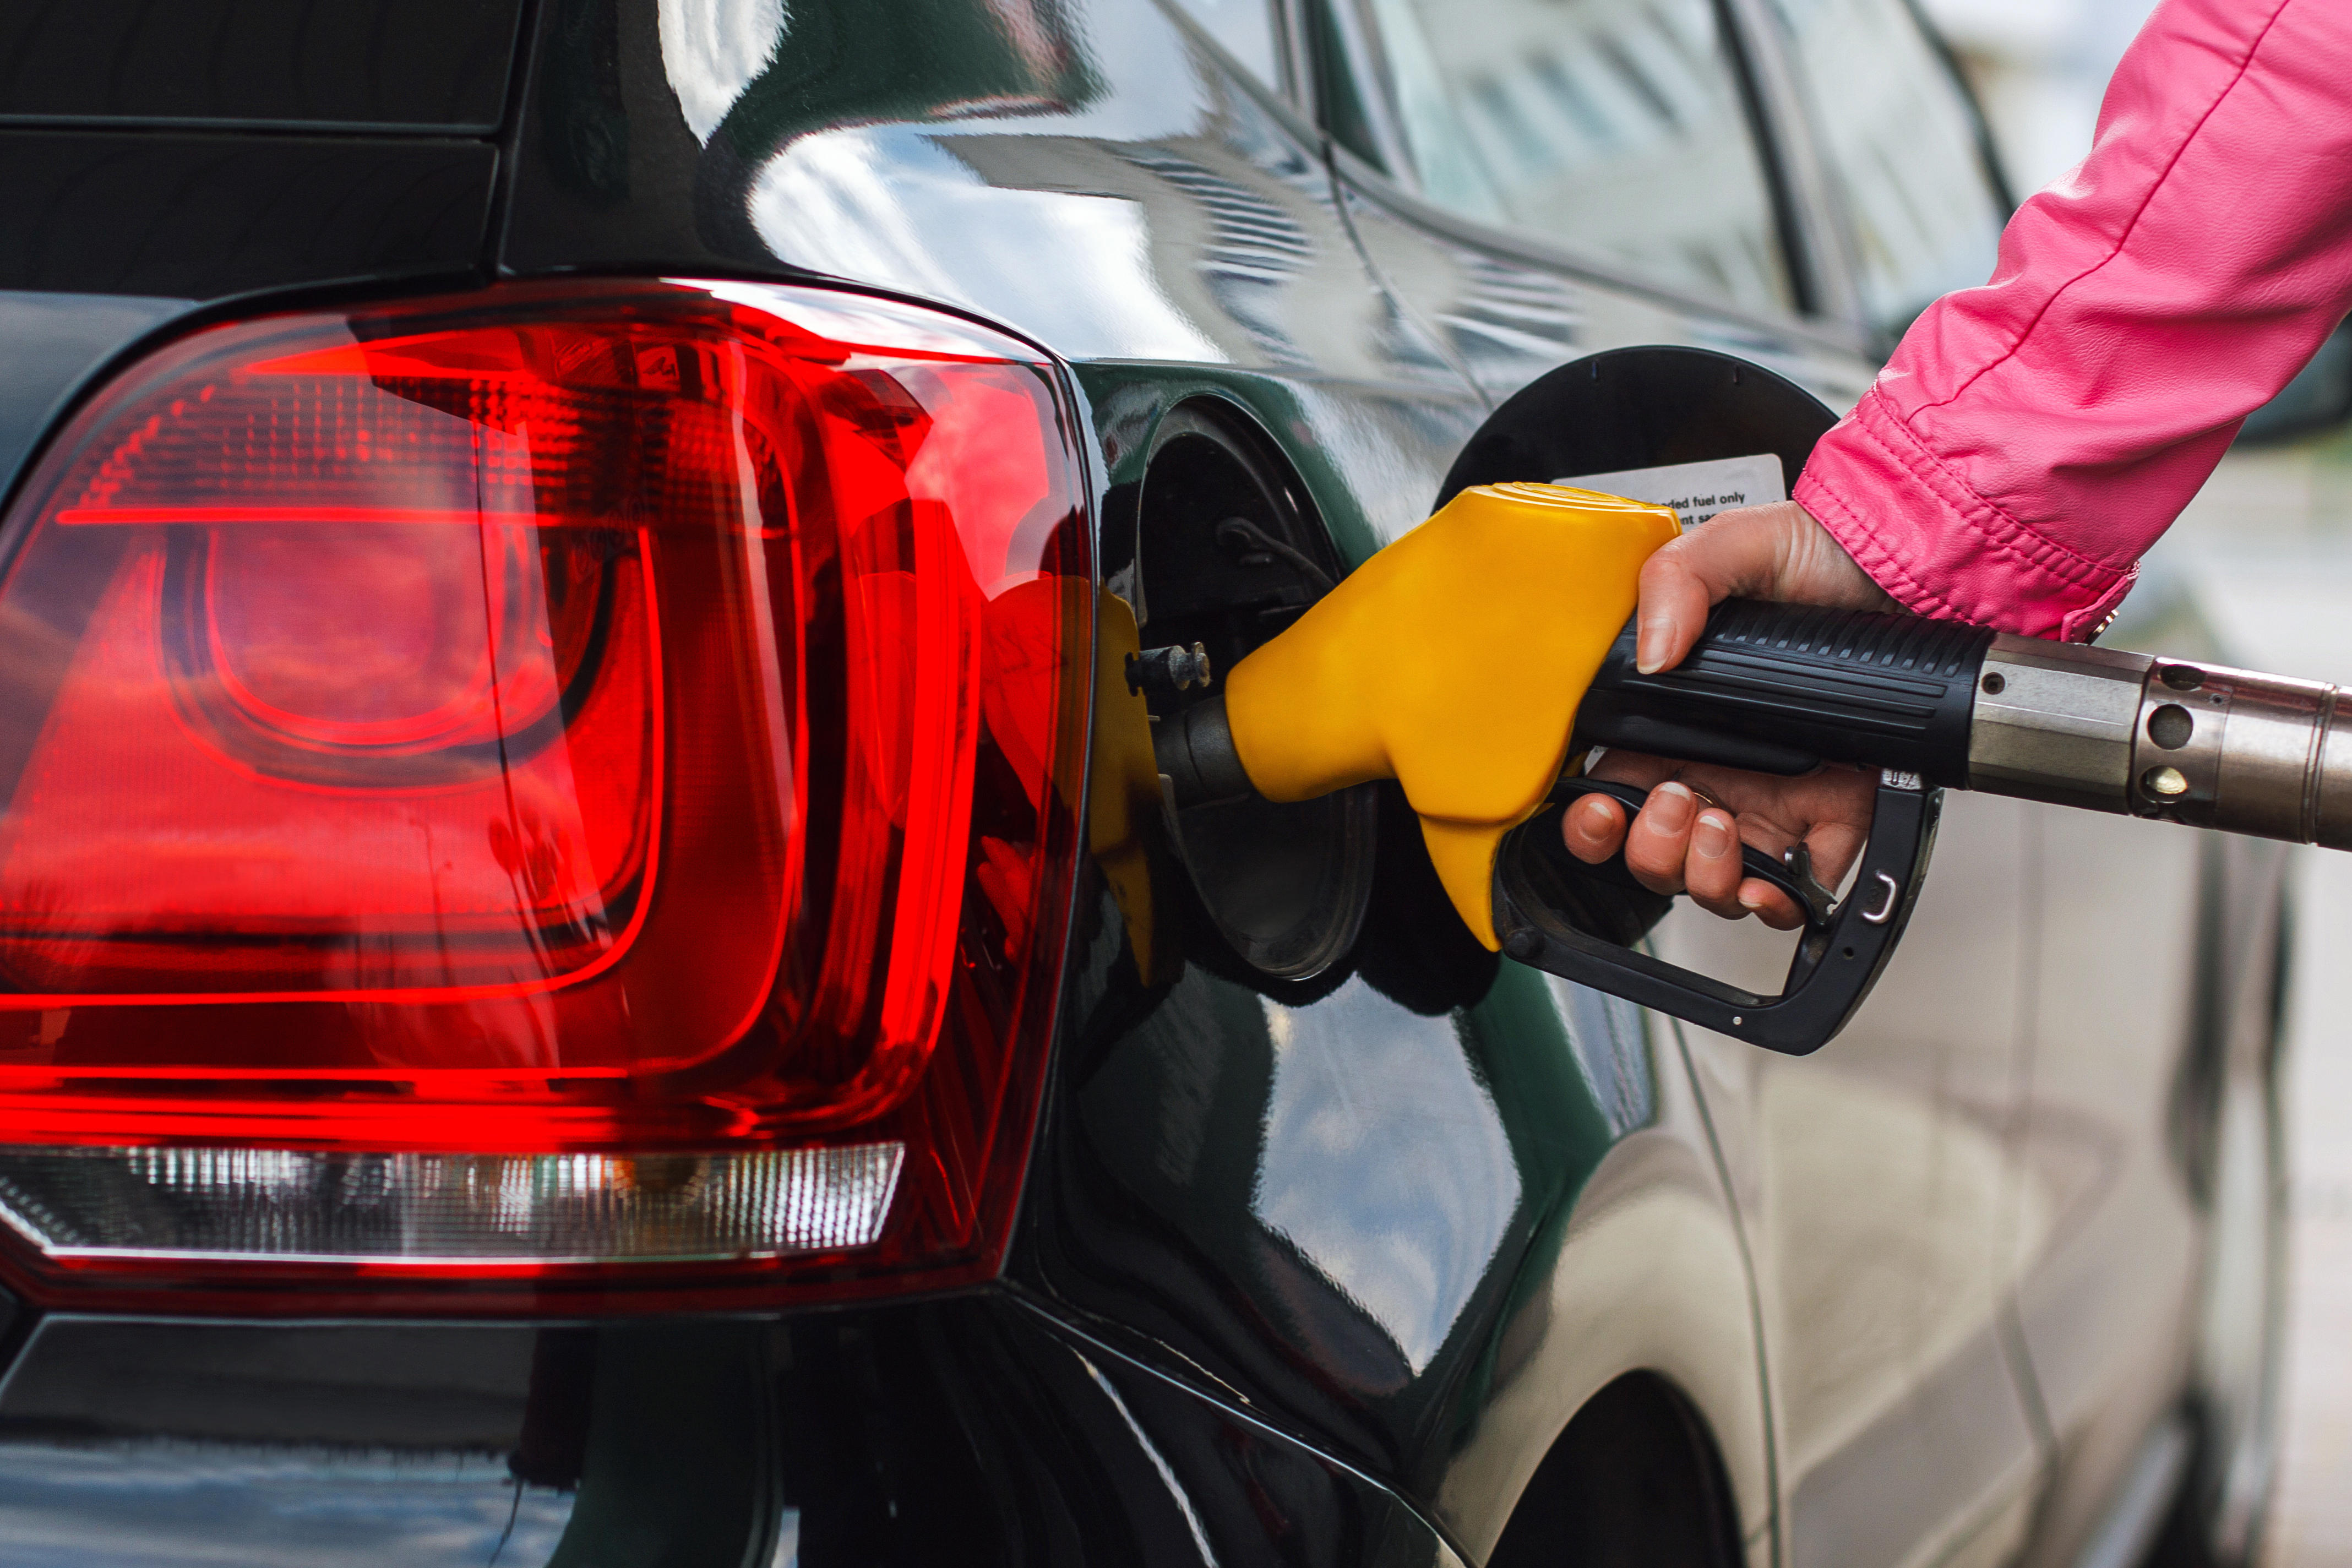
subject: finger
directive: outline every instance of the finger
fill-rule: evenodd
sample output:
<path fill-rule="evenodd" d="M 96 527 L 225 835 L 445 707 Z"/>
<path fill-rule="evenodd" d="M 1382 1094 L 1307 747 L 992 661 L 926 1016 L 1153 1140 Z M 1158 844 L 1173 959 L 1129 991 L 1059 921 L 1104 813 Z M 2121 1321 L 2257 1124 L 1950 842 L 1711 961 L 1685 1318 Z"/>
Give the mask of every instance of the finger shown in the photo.
<path fill-rule="evenodd" d="M 1685 868 L 1685 889 L 1695 901 L 1714 914 L 1731 919 L 1743 918 L 1748 912 L 1737 897 L 1742 881 L 1740 842 L 1734 820 L 1722 810 L 1709 809 L 1698 812 L 1689 836 L 1689 848 Z"/>
<path fill-rule="evenodd" d="M 1627 826 L 1623 806 L 1606 795 L 1588 795 L 1571 804 L 1562 815 L 1562 833 L 1567 848 L 1580 860 L 1589 864 L 1601 864 L 1615 855 L 1623 842 Z"/>
<path fill-rule="evenodd" d="M 1798 503 L 1784 501 L 1720 512 L 1704 527 L 1673 541 L 1658 553 L 1672 550 L 1685 569 L 1705 585 L 1711 601 L 1737 595 L 1777 599 L 1785 589 L 1798 591 L 1801 602 L 1850 605 L 1893 603 L 1828 531 Z"/>
<path fill-rule="evenodd" d="M 1760 879 L 1749 879 L 1741 883 L 1738 891 L 1738 902 L 1744 912 L 1755 914 L 1764 924 L 1778 930 L 1793 930 L 1803 924 L 1803 915 L 1794 900 L 1778 888 Z"/>
<path fill-rule="evenodd" d="M 1874 815 L 1874 801 L 1867 795 L 1816 817 L 1804 837 L 1818 879 L 1833 888 L 1843 880 L 1866 844 Z"/>
<path fill-rule="evenodd" d="M 1671 541 L 1649 557 L 1640 575 L 1636 665 L 1645 674 L 1678 664 L 1705 626 L 1712 604 L 1736 593 L 1761 593 L 1770 583 L 1782 558 L 1783 537 L 1794 521 L 1780 507 L 1764 507 L 1720 514 L 1703 528 Z"/>
<path fill-rule="evenodd" d="M 1679 664 L 1703 629 L 1715 597 L 1706 580 L 1694 571 L 1683 547 L 1693 541 L 1688 537 L 1670 542 L 1650 557 L 1639 575 L 1636 644 L 1636 667 L 1644 675 Z"/>
<path fill-rule="evenodd" d="M 1652 891 L 1669 894 L 1681 891 L 1689 837 L 1696 812 L 1696 801 L 1688 787 L 1671 779 L 1654 788 L 1626 835 L 1624 857 L 1637 881 Z"/>
<path fill-rule="evenodd" d="M 1812 786 L 1804 802 L 1804 837 L 1816 877 L 1827 886 L 1837 887 L 1864 847 L 1874 814 L 1874 774 L 1864 770 L 1826 768 L 1807 782 Z"/>
<path fill-rule="evenodd" d="M 1831 532 L 1804 512 L 1803 524 L 1791 527 L 1781 536 L 1775 575 L 1785 583 L 1804 584 L 1806 601 L 1881 611 L 1900 611 L 1904 606 L 1864 572 Z"/>
<path fill-rule="evenodd" d="M 1678 664 L 1704 627 L 1707 609 L 1725 597 L 1738 595 L 1857 608 L 1893 609 L 1900 607 L 1856 563 L 1832 535 L 1796 502 L 1780 502 L 1721 512 L 1701 528 L 1671 541 L 1652 555 L 1640 574 L 1635 662 L 1644 674 Z"/>
<path fill-rule="evenodd" d="M 1843 879 L 1867 841 L 1869 823 L 1867 816 L 1859 824 L 1832 820 L 1817 823 L 1807 835 L 1805 840 L 1817 879 L 1834 889 Z"/>

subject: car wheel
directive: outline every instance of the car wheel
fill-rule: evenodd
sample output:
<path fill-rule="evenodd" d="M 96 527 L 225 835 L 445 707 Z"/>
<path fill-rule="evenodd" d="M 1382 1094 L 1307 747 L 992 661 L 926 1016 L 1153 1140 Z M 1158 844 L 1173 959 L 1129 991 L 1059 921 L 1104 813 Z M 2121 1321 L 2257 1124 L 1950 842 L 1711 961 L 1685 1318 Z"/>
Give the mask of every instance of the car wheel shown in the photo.
<path fill-rule="evenodd" d="M 1586 1404 L 1541 1462 L 1487 1561 L 1487 1568 L 1546 1568 L 1570 1563 L 1591 1568 L 1738 1568 L 1742 1557 L 1735 1510 L 1718 1452 L 1696 1411 L 1664 1377 L 1636 1372 L 1618 1378 Z"/>

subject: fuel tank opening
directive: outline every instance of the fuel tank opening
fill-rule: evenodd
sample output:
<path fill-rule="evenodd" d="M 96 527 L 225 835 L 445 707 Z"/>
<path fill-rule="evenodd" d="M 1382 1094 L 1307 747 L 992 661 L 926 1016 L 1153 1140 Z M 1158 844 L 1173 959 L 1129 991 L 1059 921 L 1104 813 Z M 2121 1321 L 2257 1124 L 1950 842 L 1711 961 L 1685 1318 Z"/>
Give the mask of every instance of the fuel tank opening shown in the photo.
<path fill-rule="evenodd" d="M 1155 434 L 1139 502 L 1135 589 L 1141 641 L 1153 668 L 1138 675 L 1156 728 L 1174 725 L 1200 704 L 1222 700 L 1226 673 L 1247 654 L 1287 627 L 1344 574 L 1337 552 L 1297 484 L 1244 416 L 1214 402 L 1194 401 L 1168 413 Z M 1375 846 L 1374 794 L 1367 785 L 1286 805 L 1248 795 L 1180 805 L 1168 802 L 1178 848 L 1207 922 L 1244 962 L 1263 973 L 1286 980 L 1309 978 L 1341 959 L 1354 943 L 1370 894 Z M 1207 679 L 1191 679 L 1196 647 Z M 1161 673 L 1172 659 L 1188 679 Z"/>

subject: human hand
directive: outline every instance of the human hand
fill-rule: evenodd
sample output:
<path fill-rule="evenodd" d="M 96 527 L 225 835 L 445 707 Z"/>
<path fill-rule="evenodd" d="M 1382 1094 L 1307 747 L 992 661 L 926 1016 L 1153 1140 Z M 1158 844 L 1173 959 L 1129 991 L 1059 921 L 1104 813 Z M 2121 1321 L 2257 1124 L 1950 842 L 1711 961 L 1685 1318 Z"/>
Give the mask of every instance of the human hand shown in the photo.
<path fill-rule="evenodd" d="M 1598 865 L 1622 849 L 1635 879 L 1657 893 L 1688 892 L 1701 907 L 1730 920 L 1752 913 L 1777 929 L 1794 929 L 1803 914 L 1788 896 L 1764 880 L 1743 878 L 1739 847 L 1743 841 L 1777 857 L 1791 843 L 1805 843 L 1821 882 L 1836 887 L 1867 838 L 1874 795 L 1867 773 L 1835 765 L 1793 779 L 1612 751 L 1593 768 L 1593 775 L 1653 789 L 1652 797 L 1629 826 L 1622 805 L 1602 795 L 1585 795 L 1562 815 L 1566 847 L 1580 859 Z M 1635 662 L 1644 673 L 1678 665 L 1702 631 L 1711 606 L 1729 595 L 1879 611 L 1901 608 L 1797 502 L 1726 511 L 1658 550 L 1644 566 L 1639 583 Z"/>
<path fill-rule="evenodd" d="M 1784 891 L 1759 879 L 1744 877 L 1740 848 L 1744 842 L 1777 858 L 1791 844 L 1806 845 L 1817 879 L 1834 889 L 1866 841 L 1875 796 L 1874 774 L 1836 763 L 1792 779 L 1612 750 L 1590 772 L 1593 778 L 1627 783 L 1652 792 L 1629 828 L 1623 806 L 1604 795 L 1588 795 L 1574 802 L 1562 816 L 1562 834 L 1569 851 L 1586 863 L 1602 863 L 1622 847 L 1628 868 L 1642 885 L 1660 893 L 1687 892 L 1702 908 L 1730 920 L 1754 913 L 1767 924 L 1784 931 L 1802 925 L 1803 912 Z"/>
<path fill-rule="evenodd" d="M 1711 606 L 1727 597 L 1882 611 L 1899 611 L 1903 608 L 1858 565 L 1829 531 L 1793 501 L 1727 510 L 1671 541 L 1652 554 L 1640 574 L 1635 662 L 1644 675 L 1678 665 L 1704 629 Z"/>

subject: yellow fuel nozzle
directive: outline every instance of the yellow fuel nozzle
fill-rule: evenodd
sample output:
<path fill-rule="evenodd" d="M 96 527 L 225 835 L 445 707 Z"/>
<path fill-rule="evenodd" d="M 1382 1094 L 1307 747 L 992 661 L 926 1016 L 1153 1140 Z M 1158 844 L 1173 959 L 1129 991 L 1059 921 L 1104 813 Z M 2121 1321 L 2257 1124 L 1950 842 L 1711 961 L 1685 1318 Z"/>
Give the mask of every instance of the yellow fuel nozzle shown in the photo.
<path fill-rule="evenodd" d="M 1309 799 L 1361 782 L 1394 777 L 1420 818 L 1431 858 L 1459 914 L 1484 944 L 1497 949 L 1490 899 L 1495 858 L 1503 836 L 1537 811 L 1563 766 L 1578 705 L 1635 605 L 1638 572 L 1650 554 L 1681 531 L 1673 510 L 1556 485 L 1509 482 L 1465 489 L 1432 518 L 1370 558 L 1279 637 L 1251 653 L 1230 672 L 1223 700 L 1234 751 L 1257 792 L 1276 802 Z"/>

